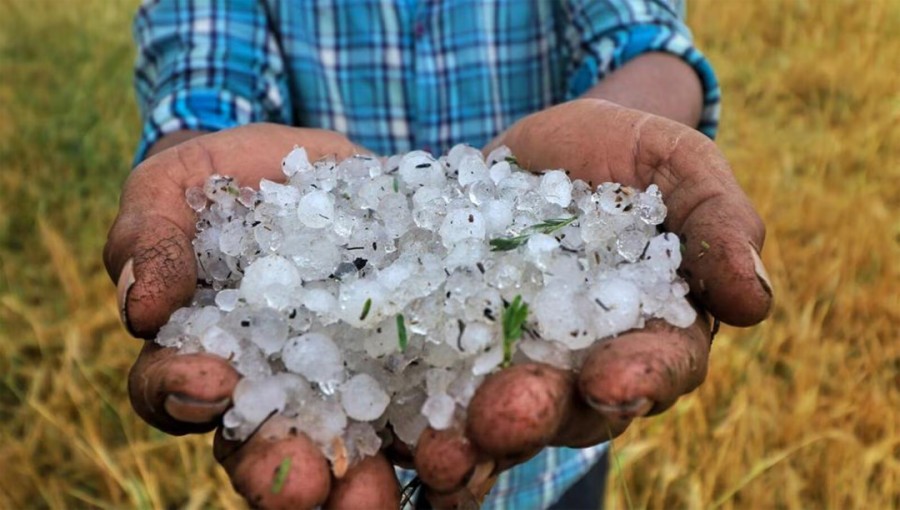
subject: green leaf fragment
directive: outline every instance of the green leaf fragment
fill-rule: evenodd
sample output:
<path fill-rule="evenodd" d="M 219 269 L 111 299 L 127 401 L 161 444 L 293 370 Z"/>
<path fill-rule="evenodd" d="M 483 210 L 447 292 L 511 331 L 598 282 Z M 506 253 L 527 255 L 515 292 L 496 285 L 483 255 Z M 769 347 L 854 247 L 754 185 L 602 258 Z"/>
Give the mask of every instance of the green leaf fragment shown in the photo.
<path fill-rule="evenodd" d="M 399 180 L 397 176 L 394 176 L 393 179 L 392 183 L 393 191 L 395 192 L 399 192 Z"/>
<path fill-rule="evenodd" d="M 521 234 L 517 236 L 505 238 L 496 238 L 489 241 L 491 247 L 491 251 L 511 251 L 525 244 L 533 233 L 551 234 L 573 223 L 577 219 L 577 215 L 569 218 L 550 219 L 540 223 L 531 226 L 526 229 L 526 233 Z"/>
<path fill-rule="evenodd" d="M 523 326 L 527 318 L 528 312 L 528 305 L 522 301 L 521 295 L 517 295 L 509 305 L 504 309 L 502 317 L 502 322 L 504 338 L 503 345 L 503 352 L 504 356 L 503 367 L 508 367 L 511 361 L 513 348 L 516 341 L 520 339 L 523 333 Z"/>
<path fill-rule="evenodd" d="M 527 240 L 529 236 L 525 235 L 518 236 L 507 238 L 501 238 L 491 239 L 489 243 L 491 247 L 491 251 L 511 251 L 523 245 Z"/>
<path fill-rule="evenodd" d="M 705 240 L 701 240 L 701 246 L 704 250 L 708 250 L 710 247 L 709 242 L 708 244 Z"/>
<path fill-rule="evenodd" d="M 408 343 L 408 339 L 404 316 L 401 314 L 396 315 L 396 321 L 398 333 L 400 351 L 404 353 Z"/>
<path fill-rule="evenodd" d="M 573 216 L 569 218 L 550 219 L 532 226 L 529 228 L 534 231 L 546 234 L 550 234 L 571 224 L 577 219 L 577 216 Z"/>
<path fill-rule="evenodd" d="M 365 301 L 362 312 L 359 318 L 360 322 L 366 319 L 371 308 L 372 302 L 371 298 L 369 298 Z"/>
<path fill-rule="evenodd" d="M 506 158 L 505 156 L 505 161 L 512 165 L 517 165 L 518 167 L 518 161 L 516 157 L 514 156 L 507 156 Z"/>
<path fill-rule="evenodd" d="M 292 457 L 285 457 L 276 469 L 275 474 L 271 488 L 271 492 L 274 494 L 278 494 L 282 491 L 292 464 Z"/>

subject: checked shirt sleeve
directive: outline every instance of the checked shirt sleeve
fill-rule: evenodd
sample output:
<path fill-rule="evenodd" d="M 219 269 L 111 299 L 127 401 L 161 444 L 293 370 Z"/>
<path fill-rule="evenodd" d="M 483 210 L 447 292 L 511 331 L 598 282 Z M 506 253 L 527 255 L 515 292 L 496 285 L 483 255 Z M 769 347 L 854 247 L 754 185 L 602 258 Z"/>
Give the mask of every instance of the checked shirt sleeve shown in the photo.
<path fill-rule="evenodd" d="M 599 80 L 641 54 L 649 52 L 664 52 L 680 57 L 695 70 L 702 83 L 704 95 L 704 107 L 698 129 L 713 139 L 718 127 L 720 104 L 720 90 L 712 67 L 706 58 L 694 47 L 691 33 L 680 17 L 681 6 L 679 0 L 568 0 L 567 4 L 572 30 L 570 37 L 572 68 L 569 75 L 568 95 L 575 98 L 585 92 Z"/>
<path fill-rule="evenodd" d="M 135 71 L 135 85 L 143 123 L 141 139 L 134 162 L 142 161 L 150 147 L 165 134 L 184 129 L 214 131 L 258 121 L 291 123 L 291 110 L 282 57 L 275 39 L 268 28 L 267 13 L 259 0 L 145 0 L 135 16 L 134 35 L 138 49 Z"/>

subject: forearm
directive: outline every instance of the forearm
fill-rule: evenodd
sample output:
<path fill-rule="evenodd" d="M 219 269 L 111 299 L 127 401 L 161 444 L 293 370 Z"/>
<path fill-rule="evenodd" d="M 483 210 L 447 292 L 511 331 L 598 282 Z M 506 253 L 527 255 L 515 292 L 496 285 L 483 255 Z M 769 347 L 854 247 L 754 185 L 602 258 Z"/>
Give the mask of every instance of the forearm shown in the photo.
<path fill-rule="evenodd" d="M 643 111 L 671 119 L 694 128 L 699 125 L 703 104 L 703 89 L 699 78 L 694 70 L 684 61 L 675 56 L 663 53 L 646 53 L 632 60 L 602 80 L 585 93 L 582 97 L 604 99 L 625 107 Z"/>

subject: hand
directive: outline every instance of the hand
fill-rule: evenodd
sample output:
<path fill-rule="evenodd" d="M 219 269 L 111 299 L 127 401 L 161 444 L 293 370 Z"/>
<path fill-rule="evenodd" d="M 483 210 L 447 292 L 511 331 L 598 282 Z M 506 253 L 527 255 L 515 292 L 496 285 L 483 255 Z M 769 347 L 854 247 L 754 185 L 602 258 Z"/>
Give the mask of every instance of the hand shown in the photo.
<path fill-rule="evenodd" d="M 579 99 L 526 117 L 496 139 L 485 151 L 499 145 L 508 145 L 522 167 L 536 169 L 566 168 L 574 177 L 598 184 L 610 180 L 642 189 L 656 183 L 669 210 L 664 228 L 679 235 L 686 246 L 681 271 L 691 287 L 693 298 L 716 318 L 733 325 L 748 326 L 765 319 L 773 302 L 772 290 L 758 253 L 764 241 L 764 227 L 715 144 L 699 132 L 679 123 L 596 99 Z M 605 441 L 622 433 L 634 418 L 658 413 L 670 407 L 680 396 L 693 390 L 705 379 L 711 338 L 710 323 L 702 311 L 693 325 L 681 330 L 659 321 L 595 345 L 577 375 L 539 364 L 515 366 L 490 376 L 472 399 L 465 430 L 426 432 L 415 454 L 415 464 L 435 506 L 448 507 L 479 497 L 489 488 L 493 475 L 527 459 L 549 445 L 584 447 Z"/>
<path fill-rule="evenodd" d="M 185 191 L 192 186 L 200 186 L 214 173 L 233 175 L 242 183 L 258 183 L 261 178 L 282 179 L 281 160 L 296 144 L 306 148 L 312 161 L 330 153 L 342 158 L 365 151 L 337 133 L 264 124 L 258 124 L 189 139 L 192 134 L 179 134 L 156 146 L 157 150 L 174 139 L 181 143 L 156 154 L 137 167 L 124 184 L 119 214 L 108 236 L 104 259 L 109 275 L 119 283 L 120 306 L 126 327 L 136 336 L 151 339 L 176 309 L 189 303 L 196 289 L 197 271 L 191 241 L 194 236 L 196 216 L 186 203 Z M 333 480 L 326 460 L 306 437 L 281 431 L 279 419 L 270 420 L 243 445 L 227 441 L 217 433 L 213 452 L 225 468 L 237 490 L 255 506 L 270 508 L 310 508 L 327 503 L 329 507 L 360 507 L 359 500 L 381 507 L 397 506 L 399 491 L 392 467 L 383 456 L 373 457 L 351 469 L 341 480 Z M 170 434 L 203 433 L 214 429 L 231 403 L 230 398 L 239 376 L 226 360 L 207 354 L 179 355 L 148 340 L 129 375 L 129 394 L 135 411 L 150 424 Z M 274 475 L 287 457 L 292 459 L 279 491 L 273 491 Z M 371 492 L 371 486 L 386 488 Z"/>

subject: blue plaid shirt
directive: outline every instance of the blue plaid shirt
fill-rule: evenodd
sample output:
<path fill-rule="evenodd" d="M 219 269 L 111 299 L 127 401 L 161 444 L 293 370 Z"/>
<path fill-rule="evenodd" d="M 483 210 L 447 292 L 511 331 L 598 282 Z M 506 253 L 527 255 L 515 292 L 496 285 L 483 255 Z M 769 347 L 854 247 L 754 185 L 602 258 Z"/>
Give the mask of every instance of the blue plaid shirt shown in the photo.
<path fill-rule="evenodd" d="M 184 129 L 215 131 L 260 120 L 343 131 L 351 140 L 383 155 L 421 148 L 440 154 L 458 142 L 480 147 L 519 118 L 584 93 L 599 80 L 643 52 L 657 51 L 677 55 L 695 69 L 703 84 L 705 105 L 699 130 L 713 137 L 718 123 L 719 89 L 710 65 L 692 45 L 691 34 L 680 19 L 680 0 L 395 0 L 278 1 L 274 0 L 147 0 L 135 18 L 135 35 L 139 48 L 135 82 L 143 118 L 142 140 L 135 160 L 142 160 L 148 148 L 166 133 Z M 532 460 L 502 474 L 483 508 L 547 508 L 601 457 L 605 445 L 584 449 L 548 448 Z"/>

